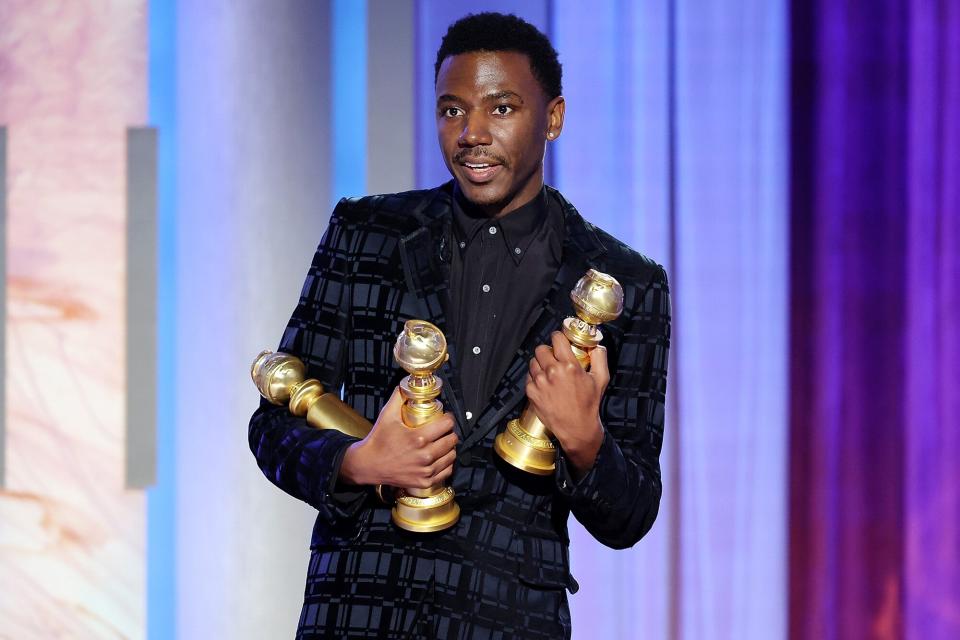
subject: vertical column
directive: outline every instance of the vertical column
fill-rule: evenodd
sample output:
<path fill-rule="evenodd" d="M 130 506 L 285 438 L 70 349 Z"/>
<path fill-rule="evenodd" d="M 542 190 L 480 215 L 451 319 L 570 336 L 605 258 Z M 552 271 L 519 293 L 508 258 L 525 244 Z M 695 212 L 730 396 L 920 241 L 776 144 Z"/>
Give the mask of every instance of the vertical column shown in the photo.
<path fill-rule="evenodd" d="M 367 21 L 367 126 L 366 131 L 367 191 L 371 193 L 385 193 L 409 190 L 414 187 L 414 82 L 414 51 L 415 43 L 414 0 L 370 0 Z"/>
<path fill-rule="evenodd" d="M 157 399 L 156 482 L 147 492 L 147 640 L 166 640 L 176 636 L 176 492 L 175 436 L 176 432 L 176 332 L 176 166 L 177 99 L 176 83 L 177 53 L 177 3 L 166 0 L 149 0 L 149 123 L 157 129 L 157 294 Z"/>
<path fill-rule="evenodd" d="M 214 1 L 180 3 L 177 8 L 177 141 L 176 293 L 175 434 L 177 501 L 176 520 L 176 629 L 178 637 L 249 639 L 293 637 L 300 611 L 314 509 L 283 494 L 263 477 L 249 449 L 246 425 L 259 400 L 248 374 L 252 358 L 262 349 L 275 347 L 295 305 L 308 267 L 331 212 L 330 2 Z"/>
<path fill-rule="evenodd" d="M 367 190 L 366 161 L 368 108 L 367 91 L 368 84 L 367 49 L 367 0 L 332 0 L 331 9 L 332 31 L 331 35 L 332 85 L 331 89 L 332 105 L 332 157 L 333 167 L 332 204 L 344 197 L 364 195 Z"/>
<path fill-rule="evenodd" d="M 156 153 L 157 131 L 149 128 L 133 128 L 127 130 L 127 217 L 126 258 L 127 268 L 126 291 L 126 324 L 127 328 L 126 355 L 126 487 L 143 489 L 156 483 L 157 364 L 156 360 L 157 314 L 157 158 Z"/>

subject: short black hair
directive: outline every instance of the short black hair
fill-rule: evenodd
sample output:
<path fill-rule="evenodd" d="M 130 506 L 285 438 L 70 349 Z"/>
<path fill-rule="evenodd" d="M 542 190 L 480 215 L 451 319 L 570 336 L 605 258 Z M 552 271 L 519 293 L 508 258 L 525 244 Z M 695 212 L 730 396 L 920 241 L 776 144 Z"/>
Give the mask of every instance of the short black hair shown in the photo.
<path fill-rule="evenodd" d="M 479 51 L 509 51 L 523 53 L 528 57 L 533 74 L 540 84 L 548 98 L 552 99 L 562 94 L 562 68 L 556 51 L 546 36 L 534 26 L 515 15 L 491 12 L 466 15 L 451 25 L 441 43 L 435 62 L 435 84 L 443 61 L 448 56 Z"/>

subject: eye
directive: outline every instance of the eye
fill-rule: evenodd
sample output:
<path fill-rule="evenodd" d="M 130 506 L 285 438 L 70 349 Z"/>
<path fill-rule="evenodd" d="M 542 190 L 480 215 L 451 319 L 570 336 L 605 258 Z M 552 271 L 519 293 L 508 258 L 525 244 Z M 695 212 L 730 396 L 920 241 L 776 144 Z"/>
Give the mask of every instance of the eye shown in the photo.
<path fill-rule="evenodd" d="M 446 107 L 441 110 L 441 116 L 449 118 L 456 117 L 462 114 L 462 110 L 458 107 Z"/>
<path fill-rule="evenodd" d="M 494 112 L 497 115 L 507 115 L 513 111 L 513 107 L 505 104 L 502 104 L 495 107 Z"/>

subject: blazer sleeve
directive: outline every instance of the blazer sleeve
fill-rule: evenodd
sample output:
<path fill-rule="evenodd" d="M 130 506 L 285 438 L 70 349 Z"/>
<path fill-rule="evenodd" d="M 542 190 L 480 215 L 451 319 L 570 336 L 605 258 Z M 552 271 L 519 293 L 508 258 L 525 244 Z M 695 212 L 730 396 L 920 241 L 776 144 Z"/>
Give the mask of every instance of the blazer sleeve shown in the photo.
<path fill-rule="evenodd" d="M 643 291 L 639 306 L 635 309 L 622 341 L 618 359 L 600 407 L 600 415 L 604 430 L 603 440 L 593 467 L 578 482 L 574 480 L 562 451 L 559 452 L 556 477 L 557 489 L 567 500 L 573 514 L 598 541 L 612 548 L 626 548 L 632 546 L 649 531 L 657 515 L 662 489 L 659 459 L 663 435 L 671 313 L 667 277 L 662 267 L 658 266 Z"/>
<path fill-rule="evenodd" d="M 283 491 L 315 507 L 332 526 L 357 516 L 367 492 L 360 488 L 338 486 L 339 468 L 347 448 L 357 439 L 335 430 L 311 428 L 304 418 L 292 415 L 286 406 L 275 406 L 263 399 L 249 422 L 249 445 L 263 474 Z M 300 357 L 307 367 L 307 378 L 317 378 L 329 392 L 338 393 L 343 383 L 345 361 L 350 329 L 349 314 L 349 234 L 343 223 L 342 214 L 346 202 L 342 199 L 335 209 L 308 271 L 297 306 L 285 330 L 278 350 Z"/>

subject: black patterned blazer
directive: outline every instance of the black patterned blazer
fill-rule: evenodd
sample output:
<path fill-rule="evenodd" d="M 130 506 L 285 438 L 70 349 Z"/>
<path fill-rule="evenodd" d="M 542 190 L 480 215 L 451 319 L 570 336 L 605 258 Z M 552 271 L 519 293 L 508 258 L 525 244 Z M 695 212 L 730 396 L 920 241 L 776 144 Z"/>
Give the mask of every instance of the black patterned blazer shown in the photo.
<path fill-rule="evenodd" d="M 315 430 L 286 410 L 261 401 L 249 424 L 249 444 L 264 475 L 285 492 L 317 508 L 299 637 L 553 638 L 570 636 L 566 591 L 578 588 L 569 571 L 567 519 L 571 512 L 600 543 L 616 549 L 632 546 L 650 529 L 656 517 L 661 493 L 659 458 L 662 439 L 671 311 L 665 270 L 585 220 L 554 188 L 547 190 L 564 210 L 563 260 L 541 312 L 472 429 L 467 431 L 457 372 L 458 345 L 449 344 L 451 358 L 437 373 L 445 382 L 440 400 L 455 417 L 460 442 L 452 482 L 462 514 L 457 526 L 434 534 L 411 534 L 391 525 L 389 510 L 370 491 L 337 485 L 340 460 L 354 439 L 335 430 Z M 372 422 L 405 373 L 393 360 L 392 347 L 406 319 L 427 319 L 444 331 L 449 268 L 452 182 L 435 189 L 339 201 L 308 272 L 297 306 L 278 348 L 301 358 L 327 389 L 343 389 L 343 399 Z M 550 343 L 550 335 L 573 310 L 568 293 L 590 266 L 617 278 L 624 288 L 624 313 L 602 329 L 612 377 L 600 406 L 605 435 L 593 469 L 578 483 L 573 480 L 560 450 L 556 476 L 537 477 L 514 470 L 492 453 L 493 438 L 523 409 L 525 376 L 536 346 Z"/>

